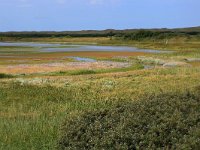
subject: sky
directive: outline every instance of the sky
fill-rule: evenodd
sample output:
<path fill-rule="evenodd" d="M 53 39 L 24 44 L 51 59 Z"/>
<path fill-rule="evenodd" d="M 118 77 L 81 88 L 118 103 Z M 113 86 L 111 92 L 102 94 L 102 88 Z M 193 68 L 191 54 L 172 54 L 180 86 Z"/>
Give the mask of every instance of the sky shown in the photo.
<path fill-rule="evenodd" d="M 200 0 L 0 0 L 0 31 L 54 31 L 87 30 L 117 29 L 154 28 L 172 28 L 185 27 L 200 26 Z"/>

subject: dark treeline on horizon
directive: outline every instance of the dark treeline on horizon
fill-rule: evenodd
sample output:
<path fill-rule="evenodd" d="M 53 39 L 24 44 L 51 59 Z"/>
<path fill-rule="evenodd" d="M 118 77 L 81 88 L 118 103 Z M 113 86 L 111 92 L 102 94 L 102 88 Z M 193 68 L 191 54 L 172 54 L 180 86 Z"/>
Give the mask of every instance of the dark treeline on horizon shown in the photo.
<path fill-rule="evenodd" d="M 200 35 L 200 27 L 193 27 L 193 28 L 165 29 L 137 29 L 117 30 L 110 29 L 106 30 L 93 30 L 73 31 L 65 31 L 61 32 L 45 31 L 39 32 L 35 31 L 27 32 L 0 32 L 0 37 L 5 37 L 24 38 L 35 38 L 62 37 L 109 37 L 113 36 L 117 37 L 121 37 L 124 39 L 136 40 L 142 38 L 150 37 L 159 38 L 169 37 L 178 36 L 183 36 Z"/>

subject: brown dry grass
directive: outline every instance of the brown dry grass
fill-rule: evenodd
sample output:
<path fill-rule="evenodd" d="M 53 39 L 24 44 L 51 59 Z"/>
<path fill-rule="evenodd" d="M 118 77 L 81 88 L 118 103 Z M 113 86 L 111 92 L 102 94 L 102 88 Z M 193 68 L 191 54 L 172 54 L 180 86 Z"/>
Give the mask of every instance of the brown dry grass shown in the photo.
<path fill-rule="evenodd" d="M 190 62 L 190 64 L 194 67 L 200 67 L 200 61 L 196 61 L 194 62 Z"/>

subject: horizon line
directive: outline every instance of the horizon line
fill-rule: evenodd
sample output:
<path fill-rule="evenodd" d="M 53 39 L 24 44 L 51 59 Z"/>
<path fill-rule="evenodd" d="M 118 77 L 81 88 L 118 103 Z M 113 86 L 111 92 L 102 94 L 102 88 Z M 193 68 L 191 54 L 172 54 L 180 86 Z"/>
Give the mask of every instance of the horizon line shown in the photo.
<path fill-rule="evenodd" d="M 18 30 L 20 31 L 15 30 L 11 31 L 13 30 L 5 31 L 0 31 L 0 33 L 13 32 L 73 32 L 88 31 L 103 31 L 112 30 L 116 31 L 119 30 L 117 31 L 132 30 L 157 30 L 164 29 L 168 30 L 179 29 L 196 28 L 200 28 L 200 24 L 199 26 L 192 26 L 178 27 L 170 28 L 166 27 L 162 27 L 148 28 L 130 28 L 118 29 L 112 28 L 108 29 L 110 28 L 104 29 L 90 29 L 74 30 Z"/>

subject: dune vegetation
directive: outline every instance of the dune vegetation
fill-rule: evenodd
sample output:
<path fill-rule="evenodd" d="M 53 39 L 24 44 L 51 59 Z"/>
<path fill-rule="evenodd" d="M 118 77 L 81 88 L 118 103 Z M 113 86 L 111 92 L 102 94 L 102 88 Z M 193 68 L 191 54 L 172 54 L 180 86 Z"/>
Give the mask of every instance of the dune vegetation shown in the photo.
<path fill-rule="evenodd" d="M 200 44 L 199 31 L 196 29 L 178 29 L 169 31 L 165 29 L 159 31 L 106 31 L 91 33 L 28 33 L 0 33 L 1 41 L 53 43 L 64 44 L 108 45 L 136 47 L 147 49 L 160 49 L 161 53 L 133 52 L 113 52 L 109 51 L 103 52 L 42 52 L 40 47 L 14 46 L 0 46 L 0 149 L 4 150 L 49 149 L 71 149 L 75 150 L 82 149 L 200 149 L 200 96 Z M 80 57 L 94 59 L 94 62 L 79 62 L 72 57 Z"/>
<path fill-rule="evenodd" d="M 200 146 L 199 142 L 200 130 L 199 119 L 200 111 L 199 90 L 194 94 L 188 91 L 181 93 L 167 93 L 155 96 L 151 95 L 150 97 L 146 96 L 137 101 L 126 103 L 125 104 L 121 103 L 110 109 L 101 110 L 88 112 L 70 121 L 68 119 L 62 128 L 62 135 L 59 142 L 59 148 L 62 149 L 198 149 Z"/>

